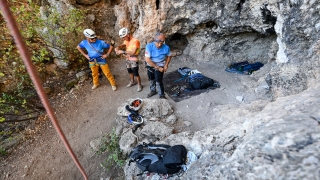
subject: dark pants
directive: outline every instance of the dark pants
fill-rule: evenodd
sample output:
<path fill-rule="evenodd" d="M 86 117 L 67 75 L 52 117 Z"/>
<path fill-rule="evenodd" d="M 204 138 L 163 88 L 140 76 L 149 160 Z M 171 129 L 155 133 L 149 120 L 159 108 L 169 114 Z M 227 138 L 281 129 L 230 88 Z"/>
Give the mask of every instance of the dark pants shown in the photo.
<path fill-rule="evenodd" d="M 159 95 L 164 95 L 164 86 L 162 81 L 163 79 L 164 72 L 161 72 L 153 68 L 154 67 L 147 66 L 147 72 L 148 78 L 150 82 L 150 90 L 155 92 L 157 89 Z"/>

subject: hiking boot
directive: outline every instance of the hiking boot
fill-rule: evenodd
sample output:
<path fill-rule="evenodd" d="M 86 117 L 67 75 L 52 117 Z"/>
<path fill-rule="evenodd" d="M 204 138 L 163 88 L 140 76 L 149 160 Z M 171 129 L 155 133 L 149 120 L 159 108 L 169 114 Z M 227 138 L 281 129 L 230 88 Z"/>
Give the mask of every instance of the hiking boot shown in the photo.
<path fill-rule="evenodd" d="M 147 96 L 147 98 L 151 97 L 157 94 L 157 92 L 155 91 L 151 91 Z"/>
<path fill-rule="evenodd" d="M 143 87 L 142 85 L 138 85 L 138 89 L 137 90 L 138 92 L 142 91 Z"/>
<path fill-rule="evenodd" d="M 165 95 L 164 94 L 159 96 L 161 100 L 162 99 L 166 99 Z"/>
<path fill-rule="evenodd" d="M 94 90 L 100 85 L 98 84 L 99 85 L 94 85 L 92 86 L 92 90 Z"/>
<path fill-rule="evenodd" d="M 112 86 L 112 90 L 115 91 L 117 90 L 117 87 L 116 86 Z"/>
<path fill-rule="evenodd" d="M 134 82 L 131 82 L 130 80 L 130 83 L 126 86 L 129 87 L 130 87 L 138 83 Z"/>

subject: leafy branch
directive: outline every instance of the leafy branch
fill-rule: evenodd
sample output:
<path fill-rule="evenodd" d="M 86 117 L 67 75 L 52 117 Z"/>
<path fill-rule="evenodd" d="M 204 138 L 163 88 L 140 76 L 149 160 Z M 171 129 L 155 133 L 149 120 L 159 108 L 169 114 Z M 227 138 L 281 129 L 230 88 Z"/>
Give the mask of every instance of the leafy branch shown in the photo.
<path fill-rule="evenodd" d="M 45 63 L 55 58 L 63 59 L 67 62 L 72 61 L 71 57 L 78 57 L 79 53 L 76 51 L 77 37 L 79 40 L 83 26 L 85 12 L 73 8 L 66 10 L 63 15 L 56 8 L 47 6 L 40 7 L 30 0 L 22 1 L 10 0 L 11 10 L 15 17 L 23 37 L 31 54 L 33 62 L 40 73 L 44 72 L 45 68 Z M 31 102 L 34 97 L 27 94 L 30 89 L 34 90 L 31 80 L 27 72 L 24 64 L 15 45 L 15 43 L 6 25 L 5 21 L 0 17 L 0 45 L 0 83 L 11 84 L 10 92 L 4 93 L 0 96 L 0 122 L 11 121 L 18 121 L 32 119 L 37 116 L 33 113 L 39 113 L 43 111 L 43 107 Z M 60 52 L 57 56 L 53 51 Z M 20 118 L 24 116 L 28 118 Z"/>
<path fill-rule="evenodd" d="M 110 134 L 108 134 L 102 138 L 101 143 L 99 149 L 96 153 L 97 154 L 101 154 L 104 152 L 108 152 L 108 155 L 106 161 L 105 159 L 105 163 L 100 164 L 102 168 L 110 169 L 110 168 L 115 166 L 117 167 L 121 167 L 123 166 L 125 162 L 125 158 L 120 149 L 119 144 L 119 140 L 120 138 L 116 133 L 114 128 Z"/>

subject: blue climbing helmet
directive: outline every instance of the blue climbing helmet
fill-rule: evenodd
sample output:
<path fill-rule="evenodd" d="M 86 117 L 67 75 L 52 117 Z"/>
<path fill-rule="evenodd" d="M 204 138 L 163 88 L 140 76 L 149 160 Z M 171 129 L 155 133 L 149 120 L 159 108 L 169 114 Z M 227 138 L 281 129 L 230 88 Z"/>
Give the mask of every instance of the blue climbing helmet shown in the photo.
<path fill-rule="evenodd" d="M 128 115 L 127 118 L 129 124 L 138 125 L 143 123 L 144 122 L 143 118 L 139 115 L 134 113 L 132 113 Z"/>

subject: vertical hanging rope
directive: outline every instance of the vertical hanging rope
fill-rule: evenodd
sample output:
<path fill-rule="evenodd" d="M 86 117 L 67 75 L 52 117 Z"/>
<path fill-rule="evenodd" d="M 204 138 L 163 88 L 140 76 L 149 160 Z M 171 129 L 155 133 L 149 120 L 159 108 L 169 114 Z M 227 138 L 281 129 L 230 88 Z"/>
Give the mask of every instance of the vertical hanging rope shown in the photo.
<path fill-rule="evenodd" d="M 11 32 L 11 33 L 14 38 L 16 45 L 19 50 L 22 60 L 23 60 L 29 74 L 36 88 L 38 94 L 46 110 L 55 129 L 59 135 L 63 142 L 68 152 L 76 164 L 78 168 L 82 174 L 85 180 L 87 180 L 88 179 L 86 174 L 84 170 L 71 148 L 63 132 L 62 131 L 60 126 L 55 116 L 52 108 L 50 104 L 47 96 L 43 89 L 42 84 L 36 70 L 34 65 L 32 64 L 31 57 L 27 49 L 25 42 L 24 42 L 21 34 L 20 33 L 15 20 L 11 12 L 6 0 L 0 0 L 0 7 L 3 15 Z"/>

